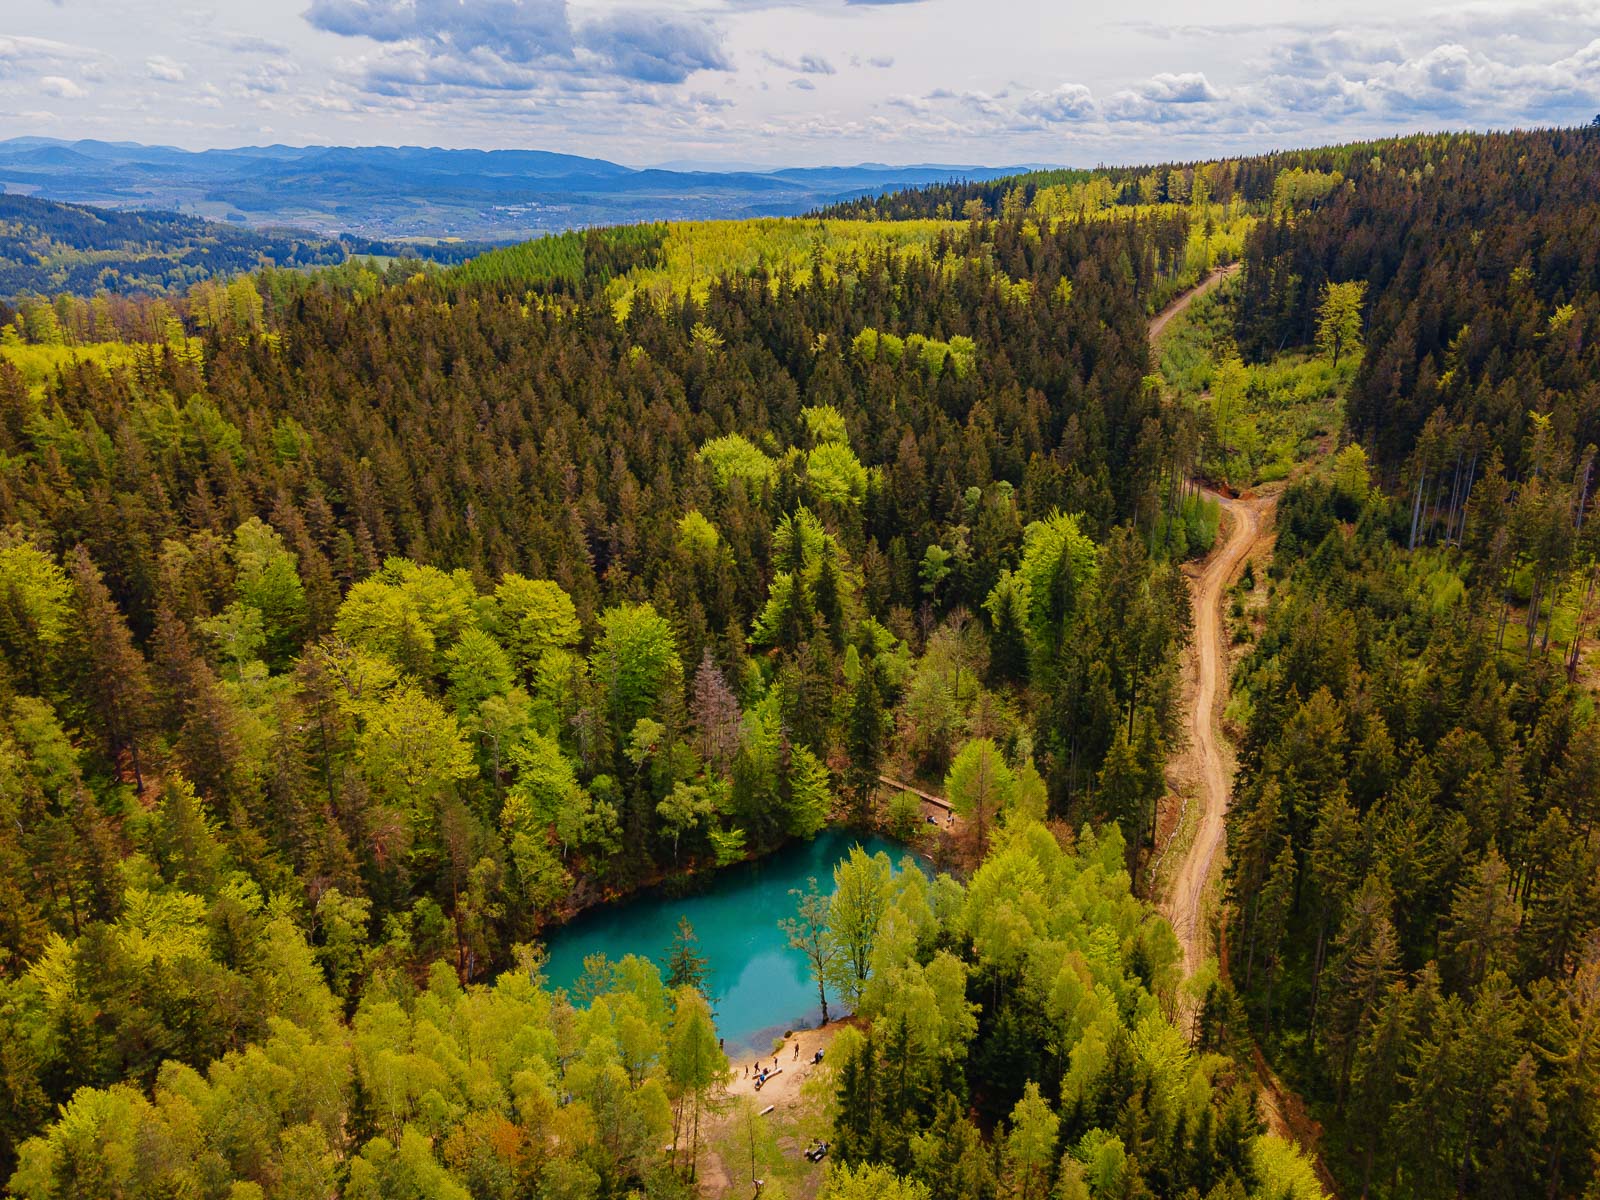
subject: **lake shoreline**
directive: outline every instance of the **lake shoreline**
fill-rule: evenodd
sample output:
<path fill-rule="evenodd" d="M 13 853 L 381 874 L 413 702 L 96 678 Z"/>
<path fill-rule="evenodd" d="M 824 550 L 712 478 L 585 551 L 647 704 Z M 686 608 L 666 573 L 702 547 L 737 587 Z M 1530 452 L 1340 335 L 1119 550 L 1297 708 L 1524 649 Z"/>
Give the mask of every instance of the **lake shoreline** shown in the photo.
<path fill-rule="evenodd" d="M 550 990 L 578 990 L 596 953 L 614 962 L 632 954 L 660 965 L 674 945 L 680 921 L 688 921 L 695 934 L 695 950 L 706 962 L 704 988 L 726 1050 L 733 1055 L 760 1056 L 783 1035 L 820 1025 L 821 1007 L 805 956 L 791 947 L 779 924 L 794 913 L 793 891 L 806 889 L 813 878 L 825 893 L 832 893 L 833 870 L 858 844 L 869 854 L 885 854 L 898 868 L 909 855 L 919 871 L 931 875 L 932 865 L 915 847 L 849 826 L 832 826 L 810 839 L 790 839 L 766 855 L 750 856 L 723 869 L 701 872 L 686 884 L 681 877 L 664 886 L 641 887 L 612 903 L 593 905 L 548 933 L 543 971 Z"/>
<path fill-rule="evenodd" d="M 539 922 L 533 932 L 535 940 L 542 942 L 574 921 L 602 909 L 639 900 L 652 892 L 661 892 L 680 884 L 685 885 L 684 896 L 696 894 L 688 885 L 707 884 L 720 875 L 770 859 L 796 843 L 807 843 L 828 834 L 855 834 L 898 844 L 908 853 L 931 866 L 935 859 L 922 845 L 905 841 L 887 829 L 872 827 L 863 828 L 845 821 L 830 821 L 810 839 L 791 836 L 769 849 L 757 852 L 749 852 L 725 865 L 705 860 L 671 871 L 654 870 L 632 886 L 614 891 L 602 891 L 597 897 L 556 910 L 549 919 Z"/>

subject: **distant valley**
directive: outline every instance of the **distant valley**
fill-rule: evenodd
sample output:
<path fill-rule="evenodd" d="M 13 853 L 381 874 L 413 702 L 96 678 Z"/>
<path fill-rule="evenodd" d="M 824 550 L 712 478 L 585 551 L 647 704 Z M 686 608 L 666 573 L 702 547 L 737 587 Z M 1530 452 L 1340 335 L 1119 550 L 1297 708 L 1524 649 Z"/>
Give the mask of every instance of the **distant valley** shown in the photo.
<path fill-rule="evenodd" d="M 563 229 L 638 221 L 790 215 L 856 197 L 956 179 L 986 180 L 1014 174 L 1021 168 L 931 164 L 796 168 L 768 172 L 635 169 L 605 160 L 531 150 L 452 150 L 416 147 L 249 147 L 198 152 L 134 143 L 23 137 L 0 142 L 0 187 L 10 194 L 122 209 L 158 209 L 253 228 L 292 227 L 327 236 L 346 234 L 378 239 L 456 238 L 505 242 Z"/>
<path fill-rule="evenodd" d="M 170 211 L 105 208 L 0 194 L 0 299 L 68 293 L 78 296 L 178 292 L 207 277 L 254 270 L 263 265 L 291 269 L 335 265 L 355 256 L 415 256 L 454 264 L 492 247 L 492 243 L 457 240 L 387 241 L 348 235 L 326 235 L 285 227 L 253 228 L 242 224 L 211 221 Z"/>

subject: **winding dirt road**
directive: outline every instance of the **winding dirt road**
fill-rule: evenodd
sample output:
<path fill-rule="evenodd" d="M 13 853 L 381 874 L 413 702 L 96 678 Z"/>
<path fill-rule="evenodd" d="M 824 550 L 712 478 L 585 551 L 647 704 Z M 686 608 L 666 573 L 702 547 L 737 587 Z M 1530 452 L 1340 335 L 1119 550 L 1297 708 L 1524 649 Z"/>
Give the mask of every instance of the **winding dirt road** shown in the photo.
<path fill-rule="evenodd" d="M 1175 759 L 1176 773 L 1190 783 L 1193 796 L 1184 796 L 1185 807 L 1196 801 L 1201 805 L 1187 846 L 1180 841 L 1191 822 L 1180 812 L 1168 845 L 1182 853 L 1160 903 L 1183 949 L 1185 976 L 1192 975 L 1205 960 L 1208 948 L 1207 893 L 1222 852 L 1234 769 L 1233 756 L 1219 726 L 1229 690 L 1230 667 L 1224 612 L 1228 591 L 1245 563 L 1270 534 L 1277 499 L 1276 494 L 1236 499 L 1206 492 L 1220 503 L 1226 520 L 1223 543 L 1213 549 L 1191 587 L 1193 614 L 1192 676 L 1186 681 L 1188 746 Z M 1296 1094 L 1283 1085 L 1257 1047 L 1253 1054 L 1262 1115 L 1271 1131 L 1298 1144 L 1310 1157 L 1327 1195 L 1338 1198 L 1336 1184 L 1317 1150 L 1321 1131 Z M 1148 335 L 1153 346 L 1172 322 L 1199 295 L 1217 285 L 1239 268 L 1234 264 L 1219 268 L 1152 319 Z"/>
<path fill-rule="evenodd" d="M 1230 263 L 1216 268 L 1195 286 L 1179 296 L 1164 309 L 1153 317 L 1148 326 L 1148 338 L 1153 346 L 1162 337 L 1171 321 L 1179 315 L 1197 298 L 1240 270 L 1239 263 Z"/>
<path fill-rule="evenodd" d="M 1234 499 L 1209 492 L 1205 493 L 1220 503 L 1225 517 L 1222 545 L 1215 547 L 1192 584 L 1193 627 L 1192 676 L 1186 684 L 1188 744 L 1175 761 L 1176 773 L 1190 782 L 1195 795 L 1184 795 L 1184 807 L 1158 863 L 1190 824 L 1187 805 L 1198 801 L 1200 809 L 1191 839 L 1163 894 L 1161 906 L 1183 947 L 1185 975 L 1191 975 L 1204 960 L 1207 940 L 1204 916 L 1206 891 L 1225 836 L 1225 818 L 1231 793 L 1233 763 L 1219 729 L 1221 711 L 1225 707 L 1229 667 L 1223 617 L 1226 592 L 1269 525 L 1275 499 Z M 1154 348 L 1172 323 L 1196 299 L 1238 271 L 1239 263 L 1221 265 L 1151 319 L 1147 335 Z"/>
<path fill-rule="evenodd" d="M 1192 587 L 1195 680 L 1188 717 L 1188 756 L 1192 762 L 1201 806 L 1193 835 L 1163 897 L 1163 908 L 1183 948 L 1185 975 L 1193 974 L 1205 958 L 1208 938 L 1204 920 L 1206 891 L 1224 841 L 1225 818 L 1231 794 L 1233 762 L 1218 725 L 1226 700 L 1229 669 L 1223 614 L 1227 591 L 1261 538 L 1274 502 L 1271 498 L 1238 500 L 1206 493 L 1219 501 L 1227 518 L 1226 540 L 1210 555 Z M 1174 836 L 1181 834 L 1184 822 L 1180 821 Z"/>

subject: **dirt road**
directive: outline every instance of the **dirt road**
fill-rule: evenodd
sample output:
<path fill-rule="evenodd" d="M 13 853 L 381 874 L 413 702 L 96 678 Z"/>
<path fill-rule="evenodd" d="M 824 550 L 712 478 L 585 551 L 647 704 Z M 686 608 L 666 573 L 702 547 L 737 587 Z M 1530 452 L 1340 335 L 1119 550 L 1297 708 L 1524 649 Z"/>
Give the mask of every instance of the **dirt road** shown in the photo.
<path fill-rule="evenodd" d="M 1192 822 L 1195 833 L 1187 846 L 1174 847 L 1183 854 L 1162 896 L 1162 907 L 1183 947 L 1185 974 L 1192 974 L 1204 960 L 1206 948 L 1205 894 L 1225 836 L 1225 817 L 1231 792 L 1232 760 L 1218 727 L 1230 673 L 1222 610 L 1227 590 L 1261 537 L 1275 500 L 1236 500 L 1207 492 L 1221 504 L 1224 515 L 1223 542 L 1212 551 L 1192 585 L 1193 627 L 1192 668 L 1186 687 L 1188 706 L 1188 744 L 1175 764 L 1176 772 L 1191 783 L 1184 804 L 1199 803 L 1197 818 L 1181 812 L 1170 838 L 1181 838 Z M 1155 316 L 1148 325 L 1148 338 L 1154 347 L 1170 325 L 1197 298 L 1239 270 L 1239 263 L 1221 265 Z"/>
<path fill-rule="evenodd" d="M 1183 950 L 1185 975 L 1192 975 L 1208 955 L 1207 893 L 1222 853 L 1234 768 L 1232 753 L 1219 727 L 1228 692 L 1230 663 L 1224 614 L 1228 590 L 1253 552 L 1269 537 L 1277 495 L 1236 499 L 1208 493 L 1221 504 L 1226 520 L 1222 544 L 1214 548 L 1191 587 L 1194 620 L 1193 663 L 1186 684 L 1188 745 L 1174 763 L 1175 772 L 1192 784 L 1184 803 L 1201 806 L 1192 822 L 1180 813 L 1170 837 L 1180 839 L 1192 823 L 1194 833 L 1188 844 L 1171 847 L 1182 854 L 1160 901 Z M 1283 1085 L 1257 1047 L 1252 1058 L 1260 1090 L 1260 1110 L 1269 1130 L 1298 1144 L 1309 1155 L 1327 1195 L 1338 1198 L 1335 1182 L 1317 1151 L 1321 1131 L 1297 1095 Z M 1237 270 L 1236 264 L 1219 268 L 1157 315 L 1148 326 L 1152 346 L 1188 304 Z"/>
<path fill-rule="evenodd" d="M 1185 974 L 1192 974 L 1205 958 L 1207 937 L 1204 917 L 1206 891 L 1223 844 L 1233 771 L 1232 757 L 1218 727 L 1226 698 L 1229 664 L 1223 616 L 1227 591 L 1262 536 L 1273 499 L 1231 499 L 1214 495 L 1227 518 L 1224 542 L 1212 552 L 1192 587 L 1195 677 L 1187 729 L 1189 743 L 1187 754 L 1193 765 L 1200 808 L 1193 836 L 1166 889 L 1162 906 L 1183 948 Z"/>
<path fill-rule="evenodd" d="M 1216 286 L 1239 270 L 1241 264 L 1231 263 L 1216 268 L 1193 288 L 1182 294 L 1152 319 L 1148 327 L 1148 336 L 1152 344 L 1159 340 L 1172 320 L 1180 314 L 1197 298 Z"/>

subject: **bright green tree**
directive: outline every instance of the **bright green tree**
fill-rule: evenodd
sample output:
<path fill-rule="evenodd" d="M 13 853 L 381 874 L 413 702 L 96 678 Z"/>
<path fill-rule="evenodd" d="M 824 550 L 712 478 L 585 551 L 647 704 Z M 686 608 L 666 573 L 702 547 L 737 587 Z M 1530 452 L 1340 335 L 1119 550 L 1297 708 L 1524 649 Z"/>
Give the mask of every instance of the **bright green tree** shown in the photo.
<path fill-rule="evenodd" d="M 827 986 L 839 948 L 831 937 L 829 924 L 831 909 L 830 899 L 820 891 L 815 878 L 809 878 L 807 890 L 791 889 L 789 894 L 796 899 L 796 916 L 779 920 L 779 926 L 786 936 L 789 946 L 805 955 L 818 990 L 823 1024 L 829 1021 Z"/>
<path fill-rule="evenodd" d="M 283 666 L 299 647 L 306 616 L 305 588 L 298 572 L 298 556 L 288 550 L 277 530 L 254 516 L 235 529 L 231 550 L 236 572 L 236 587 L 240 601 L 261 613 L 267 648 L 267 661 L 274 666 Z"/>
<path fill-rule="evenodd" d="M 972 823 L 980 851 L 987 845 L 989 828 L 995 816 L 1011 799 L 1015 790 L 1015 777 L 994 742 L 988 738 L 976 738 L 967 742 L 957 755 L 945 779 L 946 796 L 958 815 Z"/>
<path fill-rule="evenodd" d="M 1075 615 L 1095 577 L 1098 558 L 1095 544 L 1081 531 L 1077 517 L 1057 513 L 1027 525 L 1022 560 L 1016 572 L 1016 587 L 1026 615 L 1026 631 L 1036 679 L 1046 678 L 1060 652 L 1071 618 Z"/>
<path fill-rule="evenodd" d="M 1034 1200 L 1048 1192 L 1050 1168 L 1055 1157 L 1055 1150 L 1060 1121 L 1041 1095 L 1037 1084 L 1029 1080 L 1025 1087 L 1023 1096 L 1012 1110 L 1010 1121 L 1011 1127 L 1005 1139 L 1005 1159 L 1013 1180 L 1019 1200 Z"/>
<path fill-rule="evenodd" d="M 581 630 L 575 607 L 571 598 L 560 586 L 550 580 L 534 580 L 515 573 L 507 573 L 494 591 L 503 642 L 523 671 L 530 672 L 549 649 L 572 647 L 577 643 Z"/>
<path fill-rule="evenodd" d="M 1361 345 L 1362 312 L 1367 286 L 1366 280 L 1359 280 L 1340 283 L 1329 282 L 1325 287 L 1318 311 L 1317 342 L 1322 351 L 1329 356 L 1336 367 L 1343 352 L 1359 349 Z"/>
<path fill-rule="evenodd" d="M 465 631 L 457 642 L 445 655 L 446 670 L 450 683 L 450 698 L 459 714 L 464 718 L 473 716 L 490 697 L 506 695 L 513 686 L 514 676 L 509 658 L 496 640 L 481 629 L 472 628 Z"/>
<path fill-rule="evenodd" d="M 853 1010 L 858 1006 L 869 979 L 880 927 L 893 895 L 893 867 L 886 853 L 869 855 L 857 844 L 847 857 L 834 867 L 834 891 L 829 904 L 828 934 L 836 951 L 832 964 L 832 981 L 836 991 L 844 997 Z"/>
<path fill-rule="evenodd" d="M 451 574 L 401 558 L 389 558 L 380 570 L 350 588 L 335 617 L 334 628 L 338 636 L 369 652 L 383 656 L 420 677 L 431 678 L 441 670 L 440 654 L 477 622 L 477 593 L 469 576 L 460 570 Z"/>
<path fill-rule="evenodd" d="M 924 1183 L 901 1177 L 888 1167 L 874 1162 L 849 1166 L 837 1163 L 831 1163 L 818 1200 L 932 1200 L 932 1194 Z"/>
<path fill-rule="evenodd" d="M 0 529 L 0 654 L 16 670 L 18 683 L 36 690 L 41 686 L 47 662 L 65 636 L 70 615 L 71 585 L 66 574 L 53 558 L 28 541 L 8 531 Z"/>
<path fill-rule="evenodd" d="M 673 849 L 673 862 L 677 865 L 681 838 L 701 828 L 713 818 L 716 812 L 714 801 L 704 786 L 680 780 L 674 783 L 672 791 L 656 805 L 656 813 L 662 824 L 663 831 L 671 838 Z"/>
<path fill-rule="evenodd" d="M 650 604 L 636 605 L 629 604 L 608 609 L 600 616 L 600 632 L 590 659 L 592 675 L 604 688 L 613 727 L 619 734 L 631 730 L 639 719 L 648 716 L 670 687 L 676 686 L 681 671 L 675 637 L 671 627 Z"/>
<path fill-rule="evenodd" d="M 673 1098 L 673 1163 L 677 1164 L 680 1144 L 686 1134 L 689 1141 L 689 1156 L 685 1176 L 692 1184 L 697 1174 L 701 1113 L 714 1087 L 727 1077 L 728 1061 L 721 1049 L 707 1001 L 694 987 L 681 987 L 673 995 L 674 1014 L 667 1055 L 668 1094 Z"/>
<path fill-rule="evenodd" d="M 451 786 L 476 774 L 477 766 L 455 716 L 413 684 L 403 682 L 380 701 L 367 707 L 358 741 L 361 765 L 375 797 L 404 811 L 420 841 L 427 843 L 436 829 L 439 802 Z"/>

